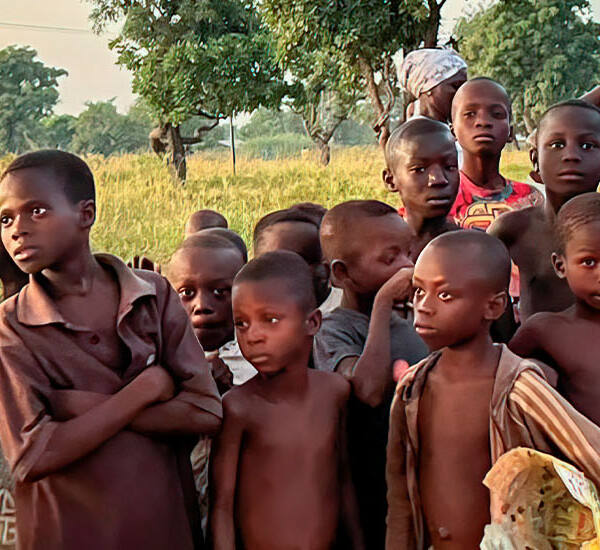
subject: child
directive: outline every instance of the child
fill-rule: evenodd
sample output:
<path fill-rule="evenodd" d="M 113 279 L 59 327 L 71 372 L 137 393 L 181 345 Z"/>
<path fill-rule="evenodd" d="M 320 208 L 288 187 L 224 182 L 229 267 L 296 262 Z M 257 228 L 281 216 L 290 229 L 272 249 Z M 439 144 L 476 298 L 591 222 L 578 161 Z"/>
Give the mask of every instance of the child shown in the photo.
<path fill-rule="evenodd" d="M 226 346 L 229 353 L 237 345 L 234 340 L 234 331 L 231 301 L 231 289 L 234 277 L 246 262 L 239 248 L 231 241 L 220 235 L 213 233 L 213 228 L 199 232 L 185 239 L 170 260 L 168 271 L 168 279 L 178 294 L 194 328 L 195 333 L 203 348 L 214 364 L 219 359 Z M 241 384 L 256 374 L 256 370 L 239 356 L 236 360 L 230 362 L 225 360 L 225 365 L 232 371 L 234 384 Z"/>
<path fill-rule="evenodd" d="M 394 311 L 394 303 L 404 301 L 410 293 L 412 270 L 409 249 L 412 236 L 410 229 L 393 207 L 378 201 L 348 201 L 334 207 L 325 215 L 321 229 L 321 241 L 325 255 L 331 266 L 334 283 L 343 289 L 342 305 L 324 317 L 323 324 L 315 339 L 314 354 L 315 364 L 318 369 L 340 373 L 351 382 L 353 393 L 348 423 L 351 466 L 360 508 L 361 519 L 367 547 L 374 550 L 383 547 L 385 536 L 386 491 L 385 480 L 385 451 L 387 439 L 389 410 L 394 388 L 393 365 L 400 367 L 415 363 L 427 355 L 427 349 L 412 327 Z"/>
<path fill-rule="evenodd" d="M 221 214 L 213 210 L 205 209 L 192 213 L 188 219 L 185 226 L 185 236 L 187 237 L 197 232 L 208 228 L 219 227 L 227 229 L 228 227 L 228 220 Z"/>
<path fill-rule="evenodd" d="M 532 163 L 546 189 L 546 203 L 506 214 L 489 228 L 489 232 L 502 240 L 508 248 L 513 262 L 519 267 L 521 282 L 520 316 L 523 321 L 535 313 L 545 311 L 556 312 L 561 311 L 573 304 L 574 298 L 565 280 L 557 277 L 552 266 L 551 255 L 556 249 L 554 238 L 554 225 L 556 214 L 562 205 L 574 196 L 596 190 L 600 176 L 600 109 L 581 100 L 569 100 L 549 108 L 538 123 L 537 146 L 531 153 Z"/>
<path fill-rule="evenodd" d="M 344 413 L 350 390 L 349 384 L 340 377 L 307 369 L 313 338 L 319 327 L 321 316 L 317 309 L 310 269 L 297 254 L 285 250 L 265 254 L 247 264 L 235 278 L 233 290 L 233 308 L 237 335 L 243 354 L 259 370 L 259 375 L 224 396 L 225 419 L 222 432 L 215 442 L 212 460 L 212 492 L 211 530 L 214 550 L 234 550 L 238 534 L 242 546 L 249 550 L 264 548 L 323 550 L 332 549 L 341 513 L 345 509 L 354 549 L 362 547 L 352 508 L 354 501 L 344 456 Z"/>
<path fill-rule="evenodd" d="M 502 150 L 513 137 L 513 129 L 511 123 L 512 110 L 510 100 L 506 91 L 499 83 L 487 78 L 475 78 L 462 85 L 454 97 L 452 105 L 452 125 L 454 133 L 463 151 L 463 163 L 460 174 L 460 184 L 457 198 L 450 213 L 462 228 L 476 228 L 485 230 L 501 213 L 538 204 L 543 200 L 539 192 L 527 184 L 508 180 L 499 173 L 499 166 Z"/>
<path fill-rule="evenodd" d="M 492 344 L 490 325 L 505 310 L 510 273 L 510 259 L 507 250 L 499 240 L 480 231 L 458 231 L 441 235 L 428 244 L 416 263 L 413 280 L 416 330 L 435 353 L 408 371 L 398 387 L 391 411 L 387 469 L 388 493 L 387 550 L 413 548 L 423 550 L 433 546 L 436 550 L 478 548 L 486 525 L 490 520 L 490 503 L 488 491 L 482 484 L 484 476 L 501 455 L 512 448 L 521 446 L 561 455 L 572 461 L 596 483 L 600 482 L 600 430 L 574 409 L 548 385 L 537 365 L 516 356 L 503 345 Z"/>
<path fill-rule="evenodd" d="M 0 441 L 16 481 L 17 529 L 20 548 L 51 550 L 125 548 L 163 549 L 171 547 L 191 549 L 198 546 L 197 507 L 189 458 L 190 440 L 200 434 L 215 434 L 220 427 L 221 403 L 201 349 L 178 298 L 165 279 L 149 271 L 132 271 L 114 256 L 90 253 L 89 233 L 95 218 L 94 179 L 87 165 L 79 157 L 60 151 L 39 151 L 16 158 L 0 178 L 0 217 L 2 242 L 19 268 L 30 275 L 30 284 L 0 306 Z"/>
<path fill-rule="evenodd" d="M 570 200 L 559 211 L 556 222 L 558 240 L 557 249 L 552 258 L 558 277 L 566 280 L 575 296 L 575 304 L 561 313 L 536 313 L 525 322 L 510 342 L 509 347 L 521 356 L 540 359 L 556 369 L 559 375 L 558 386 L 560 393 L 582 413 L 596 424 L 600 426 L 600 411 L 598 404 L 600 393 L 600 381 L 598 375 L 598 360 L 600 349 L 600 280 L 598 273 L 600 256 L 600 193 L 586 193 Z"/>
<path fill-rule="evenodd" d="M 387 143 L 385 153 L 387 167 L 383 173 L 383 179 L 386 186 L 390 191 L 399 193 L 403 204 L 399 211 L 415 234 L 411 247 L 411 257 L 414 261 L 426 244 L 436 236 L 447 231 L 457 230 L 458 226 L 448 219 L 449 212 L 456 198 L 459 182 L 459 176 L 455 140 L 446 124 L 423 117 L 417 117 L 408 121 L 394 131 Z"/>
<path fill-rule="evenodd" d="M 271 212 L 259 220 L 254 229 L 253 240 L 254 256 L 257 257 L 264 253 L 279 250 L 289 250 L 297 253 L 308 263 L 312 271 L 318 305 L 324 304 L 330 294 L 329 277 L 329 272 L 327 264 L 323 257 L 319 237 L 320 218 L 313 208 L 302 205 L 299 209 L 292 208 Z"/>

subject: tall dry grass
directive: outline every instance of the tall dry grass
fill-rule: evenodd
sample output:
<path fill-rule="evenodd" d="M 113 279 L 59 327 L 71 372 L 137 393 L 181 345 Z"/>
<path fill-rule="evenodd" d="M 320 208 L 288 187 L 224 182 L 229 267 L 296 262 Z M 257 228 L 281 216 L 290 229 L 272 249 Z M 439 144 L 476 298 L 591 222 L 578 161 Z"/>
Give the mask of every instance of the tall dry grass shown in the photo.
<path fill-rule="evenodd" d="M 98 219 L 91 234 L 94 250 L 111 252 L 127 259 L 135 255 L 145 255 L 160 262 L 165 262 L 181 240 L 186 219 L 193 211 L 203 208 L 216 209 L 227 217 L 231 226 L 250 244 L 253 225 L 266 213 L 304 201 L 316 202 L 329 207 L 345 200 L 360 198 L 374 198 L 396 205 L 399 198 L 386 192 L 381 183 L 381 173 L 384 167 L 382 154 L 376 147 L 333 150 L 331 165 L 322 167 L 313 155 L 268 161 L 241 157 L 237 164 L 237 175 L 233 177 L 230 158 L 227 153 L 205 153 L 192 156 L 188 161 L 188 179 L 184 187 L 173 180 L 168 168 L 161 159 L 152 155 L 128 155 L 106 158 L 94 156 L 86 158 L 94 173 L 97 185 Z M 511 152 L 503 158 L 502 169 L 505 176 L 524 181 L 529 171 L 527 153 Z M 0 170 L 7 165 L 11 157 L 0 158 Z"/>

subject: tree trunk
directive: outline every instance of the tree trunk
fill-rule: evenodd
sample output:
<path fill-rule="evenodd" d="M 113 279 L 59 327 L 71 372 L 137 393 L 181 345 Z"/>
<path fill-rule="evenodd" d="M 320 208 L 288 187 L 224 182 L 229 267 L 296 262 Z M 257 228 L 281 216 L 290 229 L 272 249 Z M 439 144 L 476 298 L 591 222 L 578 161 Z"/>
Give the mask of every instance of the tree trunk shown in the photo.
<path fill-rule="evenodd" d="M 433 48 L 437 47 L 439 30 L 441 19 L 441 9 L 445 1 L 438 3 L 437 0 L 429 0 L 429 9 L 430 11 L 424 36 L 424 48 Z"/>
<path fill-rule="evenodd" d="M 184 144 L 180 132 L 180 127 L 168 124 L 168 149 L 170 153 L 170 164 L 173 172 L 179 181 L 183 184 L 185 184 L 186 176 L 186 164 Z"/>
<path fill-rule="evenodd" d="M 384 150 L 390 134 L 389 127 L 388 113 L 382 101 L 379 93 L 379 89 L 376 83 L 373 69 L 366 59 L 359 55 L 358 60 L 360 70 L 366 82 L 368 94 L 378 119 L 373 126 L 375 132 L 380 145 Z"/>
<path fill-rule="evenodd" d="M 314 140 L 314 141 L 320 153 L 320 162 L 326 167 L 330 162 L 330 147 L 329 142 L 317 137 Z"/>

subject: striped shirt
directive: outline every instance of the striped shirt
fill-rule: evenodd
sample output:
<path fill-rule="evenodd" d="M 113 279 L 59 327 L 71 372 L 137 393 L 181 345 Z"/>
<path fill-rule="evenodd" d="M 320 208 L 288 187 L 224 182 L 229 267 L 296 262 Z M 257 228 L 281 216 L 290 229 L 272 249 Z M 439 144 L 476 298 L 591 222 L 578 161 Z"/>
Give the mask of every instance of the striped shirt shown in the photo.
<path fill-rule="evenodd" d="M 493 465 L 503 453 L 517 447 L 528 447 L 553 455 L 572 463 L 582 470 L 590 480 L 600 487 L 600 429 L 580 413 L 547 383 L 541 370 L 535 363 L 518 357 L 503 345 L 496 375 L 490 408 L 490 445 Z M 419 462 L 418 415 L 420 400 L 429 371 L 433 368 L 442 353 L 437 352 L 409 369 L 398 386 L 391 411 L 386 472 L 388 488 L 388 506 L 386 550 L 424 550 L 426 537 L 419 490 L 417 469 Z"/>

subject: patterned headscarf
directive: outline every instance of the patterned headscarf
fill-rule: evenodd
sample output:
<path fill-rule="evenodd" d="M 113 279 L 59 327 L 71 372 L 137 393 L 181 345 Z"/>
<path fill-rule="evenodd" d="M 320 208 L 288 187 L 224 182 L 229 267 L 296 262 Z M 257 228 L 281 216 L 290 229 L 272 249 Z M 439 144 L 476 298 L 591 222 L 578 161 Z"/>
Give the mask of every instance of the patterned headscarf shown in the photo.
<path fill-rule="evenodd" d="M 452 77 L 462 70 L 467 68 L 467 64 L 454 49 L 419 49 L 408 54 L 403 60 L 400 66 L 396 65 L 400 86 L 416 98 L 435 87 L 442 82 Z"/>

